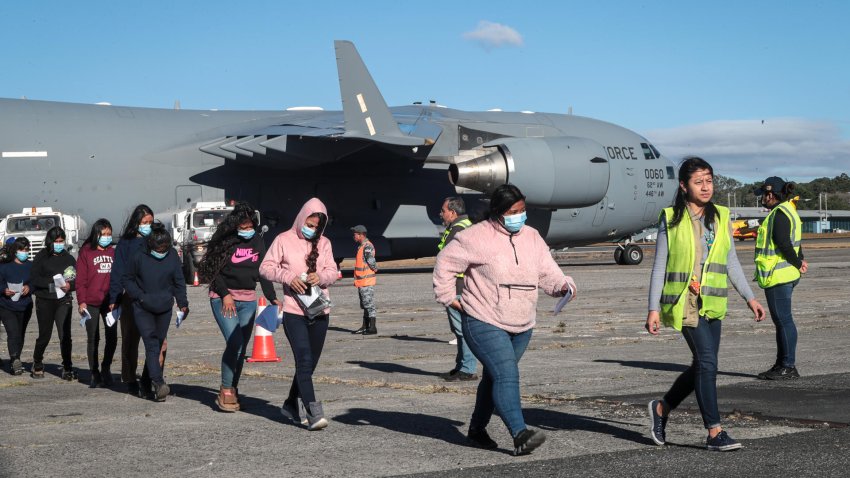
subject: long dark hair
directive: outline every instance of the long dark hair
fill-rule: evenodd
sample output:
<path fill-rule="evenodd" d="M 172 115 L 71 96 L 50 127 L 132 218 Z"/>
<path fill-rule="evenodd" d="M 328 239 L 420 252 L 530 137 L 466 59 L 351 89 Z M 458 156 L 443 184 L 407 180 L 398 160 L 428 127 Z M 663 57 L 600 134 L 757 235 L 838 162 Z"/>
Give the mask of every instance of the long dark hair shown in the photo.
<path fill-rule="evenodd" d="M 311 250 L 306 259 L 306 264 L 308 268 L 307 273 L 315 273 L 317 269 L 317 260 L 319 256 L 318 247 L 318 243 L 322 236 L 327 219 L 327 215 L 320 213 L 315 213 L 319 218 L 319 222 L 316 230 L 316 234 L 309 241 L 311 244 Z"/>
<path fill-rule="evenodd" d="M 508 211 L 516 202 L 527 199 L 516 186 L 511 184 L 503 184 L 495 189 L 491 195 L 488 208 L 486 219 L 498 221 L 499 217 Z"/>
<path fill-rule="evenodd" d="M 83 248 L 87 243 L 92 250 L 96 250 L 99 245 L 99 241 L 102 236 L 103 230 L 107 228 L 111 230 L 112 228 L 111 224 L 108 220 L 104 218 L 100 218 L 93 224 L 89 235 L 87 239 L 83 242 Z"/>
<path fill-rule="evenodd" d="M 690 179 L 696 171 L 703 170 L 708 170 L 712 177 L 714 176 L 713 169 L 709 163 L 703 159 L 695 156 L 690 156 L 685 158 L 680 165 L 678 173 L 678 180 L 682 183 L 688 184 Z M 674 227 L 682 220 L 687 206 L 687 193 L 678 186 L 674 206 L 674 215 L 672 220 L 668 227 Z M 704 211 L 704 221 L 708 229 L 712 230 L 717 211 L 716 207 L 711 200 L 706 205 Z"/>
<path fill-rule="evenodd" d="M 200 263 L 198 271 L 201 281 L 211 284 L 214 280 L 230 255 L 235 245 L 239 243 L 241 239 L 238 235 L 238 227 L 247 220 L 251 220 L 255 231 L 258 225 L 254 210 L 248 202 L 240 201 L 235 204 L 233 210 L 224 218 L 207 244 L 207 249 Z"/>
<path fill-rule="evenodd" d="M 16 253 L 19 251 L 30 248 L 30 241 L 25 237 L 21 236 L 16 238 L 13 242 L 3 245 L 2 250 L 0 253 L 0 263 L 8 263 L 14 261 L 16 257 Z"/>
<path fill-rule="evenodd" d="M 133 239 L 138 233 L 138 228 L 142 219 L 147 215 L 153 216 L 153 212 L 150 207 L 144 204 L 139 204 L 128 217 L 124 227 L 121 239 Z"/>

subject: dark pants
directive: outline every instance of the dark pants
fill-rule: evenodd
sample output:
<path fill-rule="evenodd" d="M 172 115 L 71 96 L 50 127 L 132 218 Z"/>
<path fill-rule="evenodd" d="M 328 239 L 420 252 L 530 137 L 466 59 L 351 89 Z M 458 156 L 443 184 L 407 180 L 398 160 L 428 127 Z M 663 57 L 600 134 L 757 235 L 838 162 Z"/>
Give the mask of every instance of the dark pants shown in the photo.
<path fill-rule="evenodd" d="M 63 368 L 69 371 L 72 367 L 71 310 L 72 306 L 71 301 L 36 297 L 36 312 L 39 329 L 39 333 L 36 342 L 33 357 L 35 363 L 43 363 L 44 352 L 52 336 L 52 329 L 55 323 L 60 342 L 60 348 Z"/>
<path fill-rule="evenodd" d="M 134 307 L 131 299 L 125 295 L 120 302 L 121 310 L 120 324 L 121 332 L 121 353 L 122 365 L 121 372 L 122 382 L 127 383 L 136 382 L 137 378 L 138 351 L 140 336 L 135 321 Z"/>
<path fill-rule="evenodd" d="M 692 365 L 678 377 L 663 399 L 669 410 L 675 409 L 691 392 L 695 392 L 697 401 L 703 418 L 705 428 L 709 429 L 720 426 L 720 419 L 717 401 L 716 379 L 718 367 L 718 355 L 721 333 L 722 320 L 709 320 L 700 316 L 697 327 L 682 327 L 682 333 L 693 355 Z"/>
<path fill-rule="evenodd" d="M 461 317 L 464 337 L 473 353 L 483 365 L 483 375 L 477 390 L 475 406 L 470 422 L 470 428 L 485 429 L 494 411 L 499 415 L 513 437 L 526 429 L 521 404 L 518 364 L 527 347 L 532 335 L 532 328 L 520 333 L 511 333 L 463 313 Z"/>
<path fill-rule="evenodd" d="M 164 383 L 163 374 L 164 365 L 160 362 L 163 349 L 172 315 L 171 309 L 163 313 L 155 314 L 142 309 L 139 305 L 134 304 L 134 311 L 135 321 L 142 341 L 145 347 L 145 368 L 148 376 L 151 382 L 158 384 Z M 143 373 L 143 382 L 146 376 Z"/>
<path fill-rule="evenodd" d="M 792 312 L 792 293 L 799 280 L 764 289 L 766 300 L 772 320 L 775 326 L 777 349 L 777 355 L 775 364 L 785 367 L 795 367 L 796 359 L 796 348 L 798 335 Z"/>
<path fill-rule="evenodd" d="M 0 319 L 5 327 L 7 338 L 7 343 L 10 359 L 13 361 L 20 358 L 23 347 L 26 329 L 32 314 L 32 304 L 24 311 L 13 311 L 4 309 L 0 309 Z"/>
<path fill-rule="evenodd" d="M 291 347 L 296 367 L 295 376 L 287 400 L 291 403 L 296 403 L 297 398 L 301 397 L 303 404 L 307 406 L 316 400 L 312 377 L 320 358 L 325 340 L 329 322 L 329 315 L 321 315 L 312 320 L 308 320 L 305 316 L 286 313 L 283 322 L 284 330 Z"/>
<path fill-rule="evenodd" d="M 107 303 L 100 306 L 95 306 L 87 305 L 87 310 L 91 316 L 90 320 L 86 321 L 87 341 L 87 353 L 90 370 L 93 374 L 110 368 L 117 345 L 117 331 L 118 327 L 114 324 L 111 328 L 106 325 L 105 318 L 109 311 Z M 98 356 L 100 337 L 100 322 L 102 319 L 104 323 L 104 329 L 105 343 L 103 361 L 100 370 L 98 367 Z"/>

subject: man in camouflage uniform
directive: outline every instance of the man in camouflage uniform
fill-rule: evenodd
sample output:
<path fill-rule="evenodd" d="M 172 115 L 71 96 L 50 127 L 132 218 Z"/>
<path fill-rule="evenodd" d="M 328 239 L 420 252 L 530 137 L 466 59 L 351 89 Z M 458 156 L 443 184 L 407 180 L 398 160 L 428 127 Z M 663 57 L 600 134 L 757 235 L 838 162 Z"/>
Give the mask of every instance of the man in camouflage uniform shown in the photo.
<path fill-rule="evenodd" d="M 367 229 L 362 224 L 351 228 L 355 242 L 359 244 L 355 261 L 354 284 L 358 289 L 360 306 L 363 310 L 363 322 L 361 328 L 354 330 L 353 334 L 373 335 L 377 334 L 376 323 L 376 308 L 374 302 L 374 289 L 376 282 L 377 265 L 375 259 L 375 250 L 373 245 L 367 238 Z"/>

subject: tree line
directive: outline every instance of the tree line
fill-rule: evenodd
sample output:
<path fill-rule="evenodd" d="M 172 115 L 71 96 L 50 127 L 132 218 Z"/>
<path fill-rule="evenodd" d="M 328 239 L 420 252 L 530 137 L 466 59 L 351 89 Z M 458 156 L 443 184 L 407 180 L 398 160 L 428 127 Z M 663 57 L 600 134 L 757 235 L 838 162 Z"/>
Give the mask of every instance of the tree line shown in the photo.
<path fill-rule="evenodd" d="M 832 178 L 823 177 L 815 179 L 809 182 L 795 182 L 795 195 L 800 196 L 800 200 L 797 204 L 798 209 L 813 210 L 824 208 L 831 210 L 850 210 L 850 177 L 846 172 Z M 714 175 L 714 203 L 730 207 L 749 207 L 760 206 L 759 201 L 753 191 L 762 183 L 743 183 L 733 178 L 720 175 Z M 826 193 L 825 197 L 820 195 Z"/>

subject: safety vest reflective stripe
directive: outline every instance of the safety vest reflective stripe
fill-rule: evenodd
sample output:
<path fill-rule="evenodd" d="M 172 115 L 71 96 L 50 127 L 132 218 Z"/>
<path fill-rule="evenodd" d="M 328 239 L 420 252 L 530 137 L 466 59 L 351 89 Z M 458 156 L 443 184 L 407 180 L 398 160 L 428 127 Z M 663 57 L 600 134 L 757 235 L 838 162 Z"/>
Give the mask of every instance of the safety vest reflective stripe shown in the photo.
<path fill-rule="evenodd" d="M 702 258 L 695 257 L 695 239 L 691 218 L 686 215 L 675 227 L 670 227 L 674 213 L 673 208 L 667 208 L 661 213 L 667 224 L 668 250 L 665 279 L 660 302 L 662 319 L 665 325 L 681 330 L 683 319 L 686 314 L 687 295 L 689 291 L 688 283 L 693 274 L 695 263 Z M 729 229 L 729 211 L 726 207 L 716 206 L 718 214 L 714 226 L 715 230 L 715 238 L 702 270 L 700 286 L 701 307 L 698 314 L 713 319 L 721 319 L 725 317 L 727 306 L 728 289 L 727 266 L 726 262 L 731 245 Z"/>
<path fill-rule="evenodd" d="M 358 249 L 355 260 L 354 277 L 355 277 L 354 284 L 357 287 L 361 287 L 374 286 L 376 283 L 376 274 L 368 265 L 365 261 L 364 254 L 364 249 L 367 244 L 371 245 L 370 241 L 364 241 Z"/>
<path fill-rule="evenodd" d="M 783 213 L 788 217 L 791 225 L 790 240 L 795 253 L 799 254 L 801 242 L 802 223 L 794 207 L 787 202 L 783 202 L 775 207 L 768 215 L 759 228 L 756 241 L 755 256 L 754 260 L 757 268 L 756 279 L 762 289 L 792 282 L 800 277 L 800 271 L 788 262 L 777 249 L 773 237 L 773 230 L 776 214 Z"/>
<path fill-rule="evenodd" d="M 441 251 L 445 246 L 447 240 L 452 228 L 459 226 L 464 229 L 472 225 L 471 221 L 467 218 L 461 220 L 456 223 L 451 225 L 444 230 L 440 243 L 438 245 L 438 250 Z M 457 278 L 463 278 L 465 274 L 461 273 L 456 275 Z"/>

